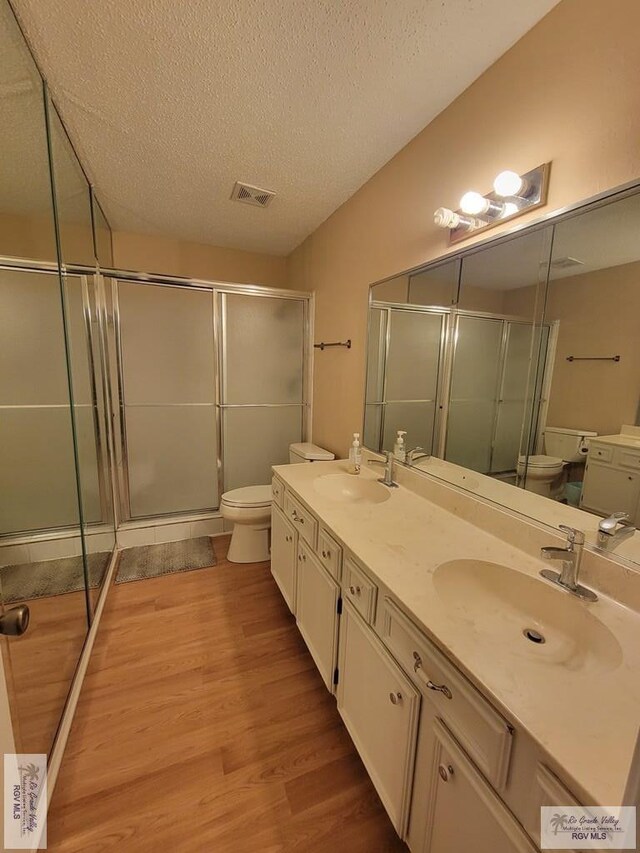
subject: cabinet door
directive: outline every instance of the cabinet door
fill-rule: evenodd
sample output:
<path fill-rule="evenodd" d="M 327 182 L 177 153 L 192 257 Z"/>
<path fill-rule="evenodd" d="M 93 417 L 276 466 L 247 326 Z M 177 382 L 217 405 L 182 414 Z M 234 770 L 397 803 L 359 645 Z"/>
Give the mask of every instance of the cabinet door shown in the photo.
<path fill-rule="evenodd" d="M 298 551 L 298 573 L 296 611 L 298 627 L 325 683 L 329 690 L 333 691 L 333 685 L 337 646 L 339 587 L 311 552 L 300 545 Z"/>
<path fill-rule="evenodd" d="M 345 602 L 344 612 L 341 619 L 339 677 L 337 693 L 338 709 L 357 749 L 396 830 L 401 837 L 405 836 L 412 784 L 420 700 L 419 694 L 371 630 L 363 621 L 349 602 Z"/>
<path fill-rule="evenodd" d="M 517 821 L 473 765 L 440 720 L 433 721 L 435 746 L 431 778 L 431 790 L 427 821 L 428 825 L 425 853 L 524 853 L 535 853 L 536 849 Z"/>
<path fill-rule="evenodd" d="M 271 572 L 291 612 L 295 614 L 296 592 L 296 564 L 297 532 L 283 514 L 276 506 L 272 506 L 271 551 Z"/>
<path fill-rule="evenodd" d="M 631 519 L 635 519 L 640 493 L 640 475 L 612 467 L 608 465 L 596 463 L 590 461 L 586 470 L 581 501 L 581 506 L 606 514 L 620 511 L 628 513 Z"/>

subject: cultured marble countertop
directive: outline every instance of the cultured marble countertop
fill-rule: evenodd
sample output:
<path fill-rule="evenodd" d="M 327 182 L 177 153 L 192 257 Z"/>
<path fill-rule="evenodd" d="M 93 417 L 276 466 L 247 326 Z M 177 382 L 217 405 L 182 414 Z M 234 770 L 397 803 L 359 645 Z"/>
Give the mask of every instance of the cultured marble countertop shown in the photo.
<path fill-rule="evenodd" d="M 610 444 L 608 445 L 627 447 L 631 449 L 640 449 L 640 437 L 624 434 L 620 434 L 618 435 L 606 435 L 594 437 L 591 441 L 597 443 Z"/>
<path fill-rule="evenodd" d="M 596 666 L 590 666 L 578 651 L 559 664 L 546 661 L 546 646 L 532 646 L 520 633 L 499 642 L 474 622 L 473 613 L 453 612 L 438 592 L 433 573 L 441 564 L 456 559 L 474 559 L 498 563 L 536 578 L 560 596 L 570 595 L 538 578 L 539 569 L 553 565 L 531 556 L 403 486 L 391 490 L 389 499 L 381 503 L 340 502 L 322 495 L 314 487 L 314 480 L 322 475 L 347 471 L 345 461 L 277 466 L 273 470 L 390 592 L 403 608 L 517 728 L 524 728 L 551 756 L 576 784 L 575 792 L 587 804 L 620 805 L 634 752 L 640 720 L 640 615 L 601 594 L 597 603 L 579 603 L 612 632 L 618 642 L 606 648 Z M 376 480 L 380 470 L 364 467 L 358 477 Z M 543 627 L 549 635 L 554 629 L 553 620 Z M 523 606 L 523 628 L 526 622 L 526 600 Z M 501 618 L 496 607 L 496 622 Z"/>

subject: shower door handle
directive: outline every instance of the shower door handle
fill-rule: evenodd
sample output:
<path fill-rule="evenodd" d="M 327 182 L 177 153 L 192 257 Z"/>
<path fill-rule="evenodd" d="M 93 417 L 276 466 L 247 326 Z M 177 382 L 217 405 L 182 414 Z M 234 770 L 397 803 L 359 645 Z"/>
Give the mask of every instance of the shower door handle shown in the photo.
<path fill-rule="evenodd" d="M 0 617 L 0 635 L 19 636 L 25 633 L 28 627 L 30 618 L 30 614 L 28 606 L 23 604 L 8 610 Z"/>

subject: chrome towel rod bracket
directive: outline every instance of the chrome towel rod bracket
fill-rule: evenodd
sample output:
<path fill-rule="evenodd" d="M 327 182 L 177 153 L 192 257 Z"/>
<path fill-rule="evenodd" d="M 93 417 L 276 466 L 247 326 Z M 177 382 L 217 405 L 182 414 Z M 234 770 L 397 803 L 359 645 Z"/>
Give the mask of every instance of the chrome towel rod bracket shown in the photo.
<path fill-rule="evenodd" d="M 582 361 L 607 361 L 620 362 L 622 356 L 617 355 L 610 357 L 578 357 L 571 355 L 566 358 L 567 362 Z"/>
<path fill-rule="evenodd" d="M 323 351 L 325 348 L 340 347 L 344 347 L 350 349 L 352 345 L 351 338 L 343 342 L 322 342 L 314 344 L 314 348 L 318 348 Z"/>

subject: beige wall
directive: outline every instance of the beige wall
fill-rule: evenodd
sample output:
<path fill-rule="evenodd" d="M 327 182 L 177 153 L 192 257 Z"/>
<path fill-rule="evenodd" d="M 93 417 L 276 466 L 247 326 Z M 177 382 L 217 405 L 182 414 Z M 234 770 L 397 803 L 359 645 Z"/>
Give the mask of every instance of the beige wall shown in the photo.
<path fill-rule="evenodd" d="M 638 342 L 640 335 L 640 263 L 633 263 L 550 282 L 545 319 L 560 321 L 547 421 L 549 425 L 592 430 L 602 434 L 618 434 L 623 424 L 634 424 L 640 398 L 640 349 Z M 567 362 L 566 356 L 610 356 L 621 355 L 621 362 Z"/>
<path fill-rule="evenodd" d="M 120 269 L 204 279 L 278 287 L 287 287 L 287 259 L 283 257 L 182 241 L 169 237 L 114 231 L 113 236 L 113 266 Z M 0 212 L 0 255 L 55 262 L 57 258 L 53 220 L 46 217 L 28 217 Z M 92 234 L 84 225 L 64 222 L 60 224 L 63 249 L 63 259 L 67 262 L 92 265 Z M 103 266 L 112 265 L 103 259 Z M 105 234 L 99 231 L 99 238 Z"/>
<path fill-rule="evenodd" d="M 285 287 L 287 283 L 287 261 L 285 257 L 257 253 L 188 242 L 161 236 L 113 231 L 114 266 L 119 269 L 141 271 L 196 278 L 277 287 Z"/>
<path fill-rule="evenodd" d="M 314 441 L 340 454 L 346 453 L 351 433 L 362 426 L 368 284 L 448 252 L 445 232 L 432 225 L 433 210 L 442 205 L 454 206 L 466 188 L 488 191 L 495 174 L 507 167 L 523 172 L 544 161 L 553 161 L 548 206 L 531 214 L 532 219 L 640 176 L 640 51 L 636 45 L 640 25 L 640 4 L 635 0 L 564 0 L 326 221 L 289 257 L 289 287 L 313 290 L 317 293 L 316 340 L 353 339 L 353 348 L 316 351 L 314 391 Z"/>

